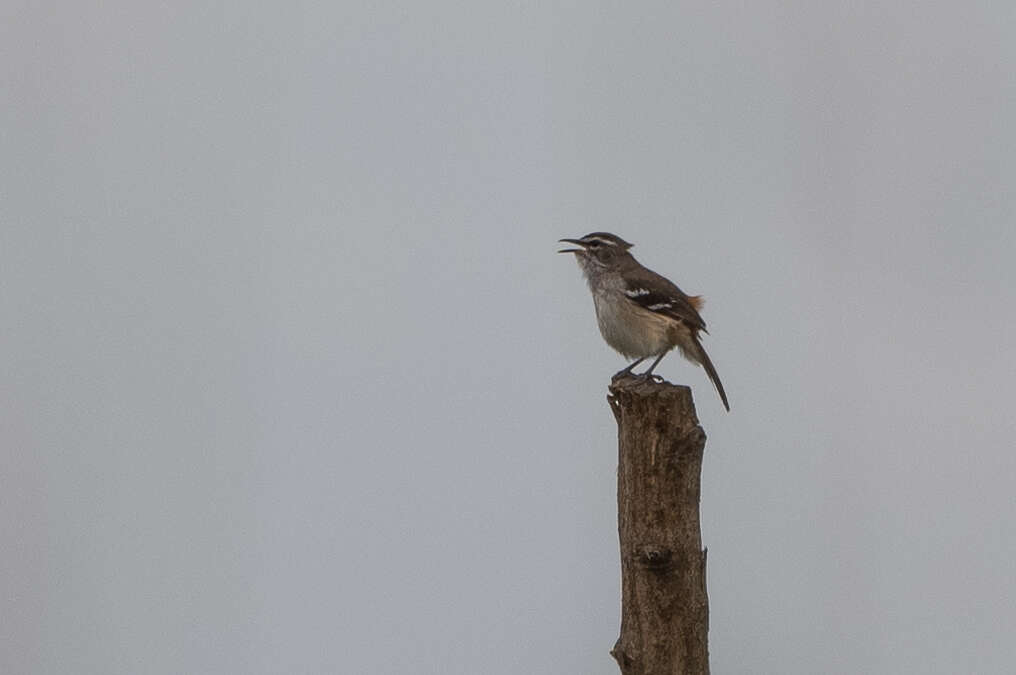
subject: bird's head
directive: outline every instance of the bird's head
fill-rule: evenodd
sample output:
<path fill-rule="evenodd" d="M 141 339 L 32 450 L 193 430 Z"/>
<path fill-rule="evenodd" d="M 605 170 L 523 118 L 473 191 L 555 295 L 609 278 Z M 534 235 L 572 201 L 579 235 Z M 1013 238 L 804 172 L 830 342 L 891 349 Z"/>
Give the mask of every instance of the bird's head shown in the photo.
<path fill-rule="evenodd" d="M 631 255 L 627 252 L 633 245 L 613 234 L 604 232 L 594 232 L 577 239 L 562 239 L 558 242 L 572 244 L 578 248 L 559 249 L 558 253 L 574 253 L 582 266 L 591 265 L 607 267 L 617 264 L 621 260 Z"/>

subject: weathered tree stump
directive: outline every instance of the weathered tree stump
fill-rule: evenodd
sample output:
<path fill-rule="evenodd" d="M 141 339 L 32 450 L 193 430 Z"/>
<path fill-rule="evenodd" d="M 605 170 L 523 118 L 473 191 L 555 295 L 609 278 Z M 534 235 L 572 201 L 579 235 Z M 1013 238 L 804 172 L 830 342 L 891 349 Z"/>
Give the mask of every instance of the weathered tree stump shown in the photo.
<path fill-rule="evenodd" d="M 708 602 L 706 586 L 706 551 L 702 549 L 699 508 L 701 469 L 706 436 L 698 421 L 690 388 L 619 373 L 610 383 L 608 399 L 618 424 L 619 448 L 618 479 L 618 521 L 622 577 L 622 613 L 620 635 L 611 653 L 624 675 L 703 675 L 708 673 Z"/>

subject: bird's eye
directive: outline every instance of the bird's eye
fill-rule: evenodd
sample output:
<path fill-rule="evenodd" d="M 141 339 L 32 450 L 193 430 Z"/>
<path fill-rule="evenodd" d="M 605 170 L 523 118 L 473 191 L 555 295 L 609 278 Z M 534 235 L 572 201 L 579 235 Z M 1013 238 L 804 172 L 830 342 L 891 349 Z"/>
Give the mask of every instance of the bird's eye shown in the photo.
<path fill-rule="evenodd" d="M 589 241 L 588 248 L 597 248 L 600 246 L 600 242 L 596 240 L 594 240 L 590 242 Z"/>

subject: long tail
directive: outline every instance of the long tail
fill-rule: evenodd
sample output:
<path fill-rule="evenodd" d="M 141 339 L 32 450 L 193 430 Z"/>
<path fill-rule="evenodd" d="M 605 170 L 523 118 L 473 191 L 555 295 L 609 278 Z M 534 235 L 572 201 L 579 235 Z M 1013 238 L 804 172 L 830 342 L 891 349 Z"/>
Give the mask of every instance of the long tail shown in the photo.
<path fill-rule="evenodd" d="M 715 368 L 705 350 L 702 346 L 697 336 L 692 336 L 698 353 L 698 358 L 715 387 L 727 411 L 731 410 L 723 387 Z"/>

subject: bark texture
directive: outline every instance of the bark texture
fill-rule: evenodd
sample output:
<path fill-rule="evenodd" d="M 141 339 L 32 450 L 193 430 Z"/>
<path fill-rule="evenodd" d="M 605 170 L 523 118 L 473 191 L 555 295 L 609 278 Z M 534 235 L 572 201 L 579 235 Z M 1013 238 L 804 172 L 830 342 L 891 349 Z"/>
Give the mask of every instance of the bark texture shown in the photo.
<path fill-rule="evenodd" d="M 618 519 L 622 575 L 622 612 L 620 636 L 611 652 L 624 675 L 700 675 L 708 673 L 708 601 L 706 587 L 706 552 L 702 549 L 699 510 L 701 469 L 706 436 L 698 421 L 690 388 L 618 373 L 611 382 L 608 399 L 617 421 L 619 434 Z"/>

